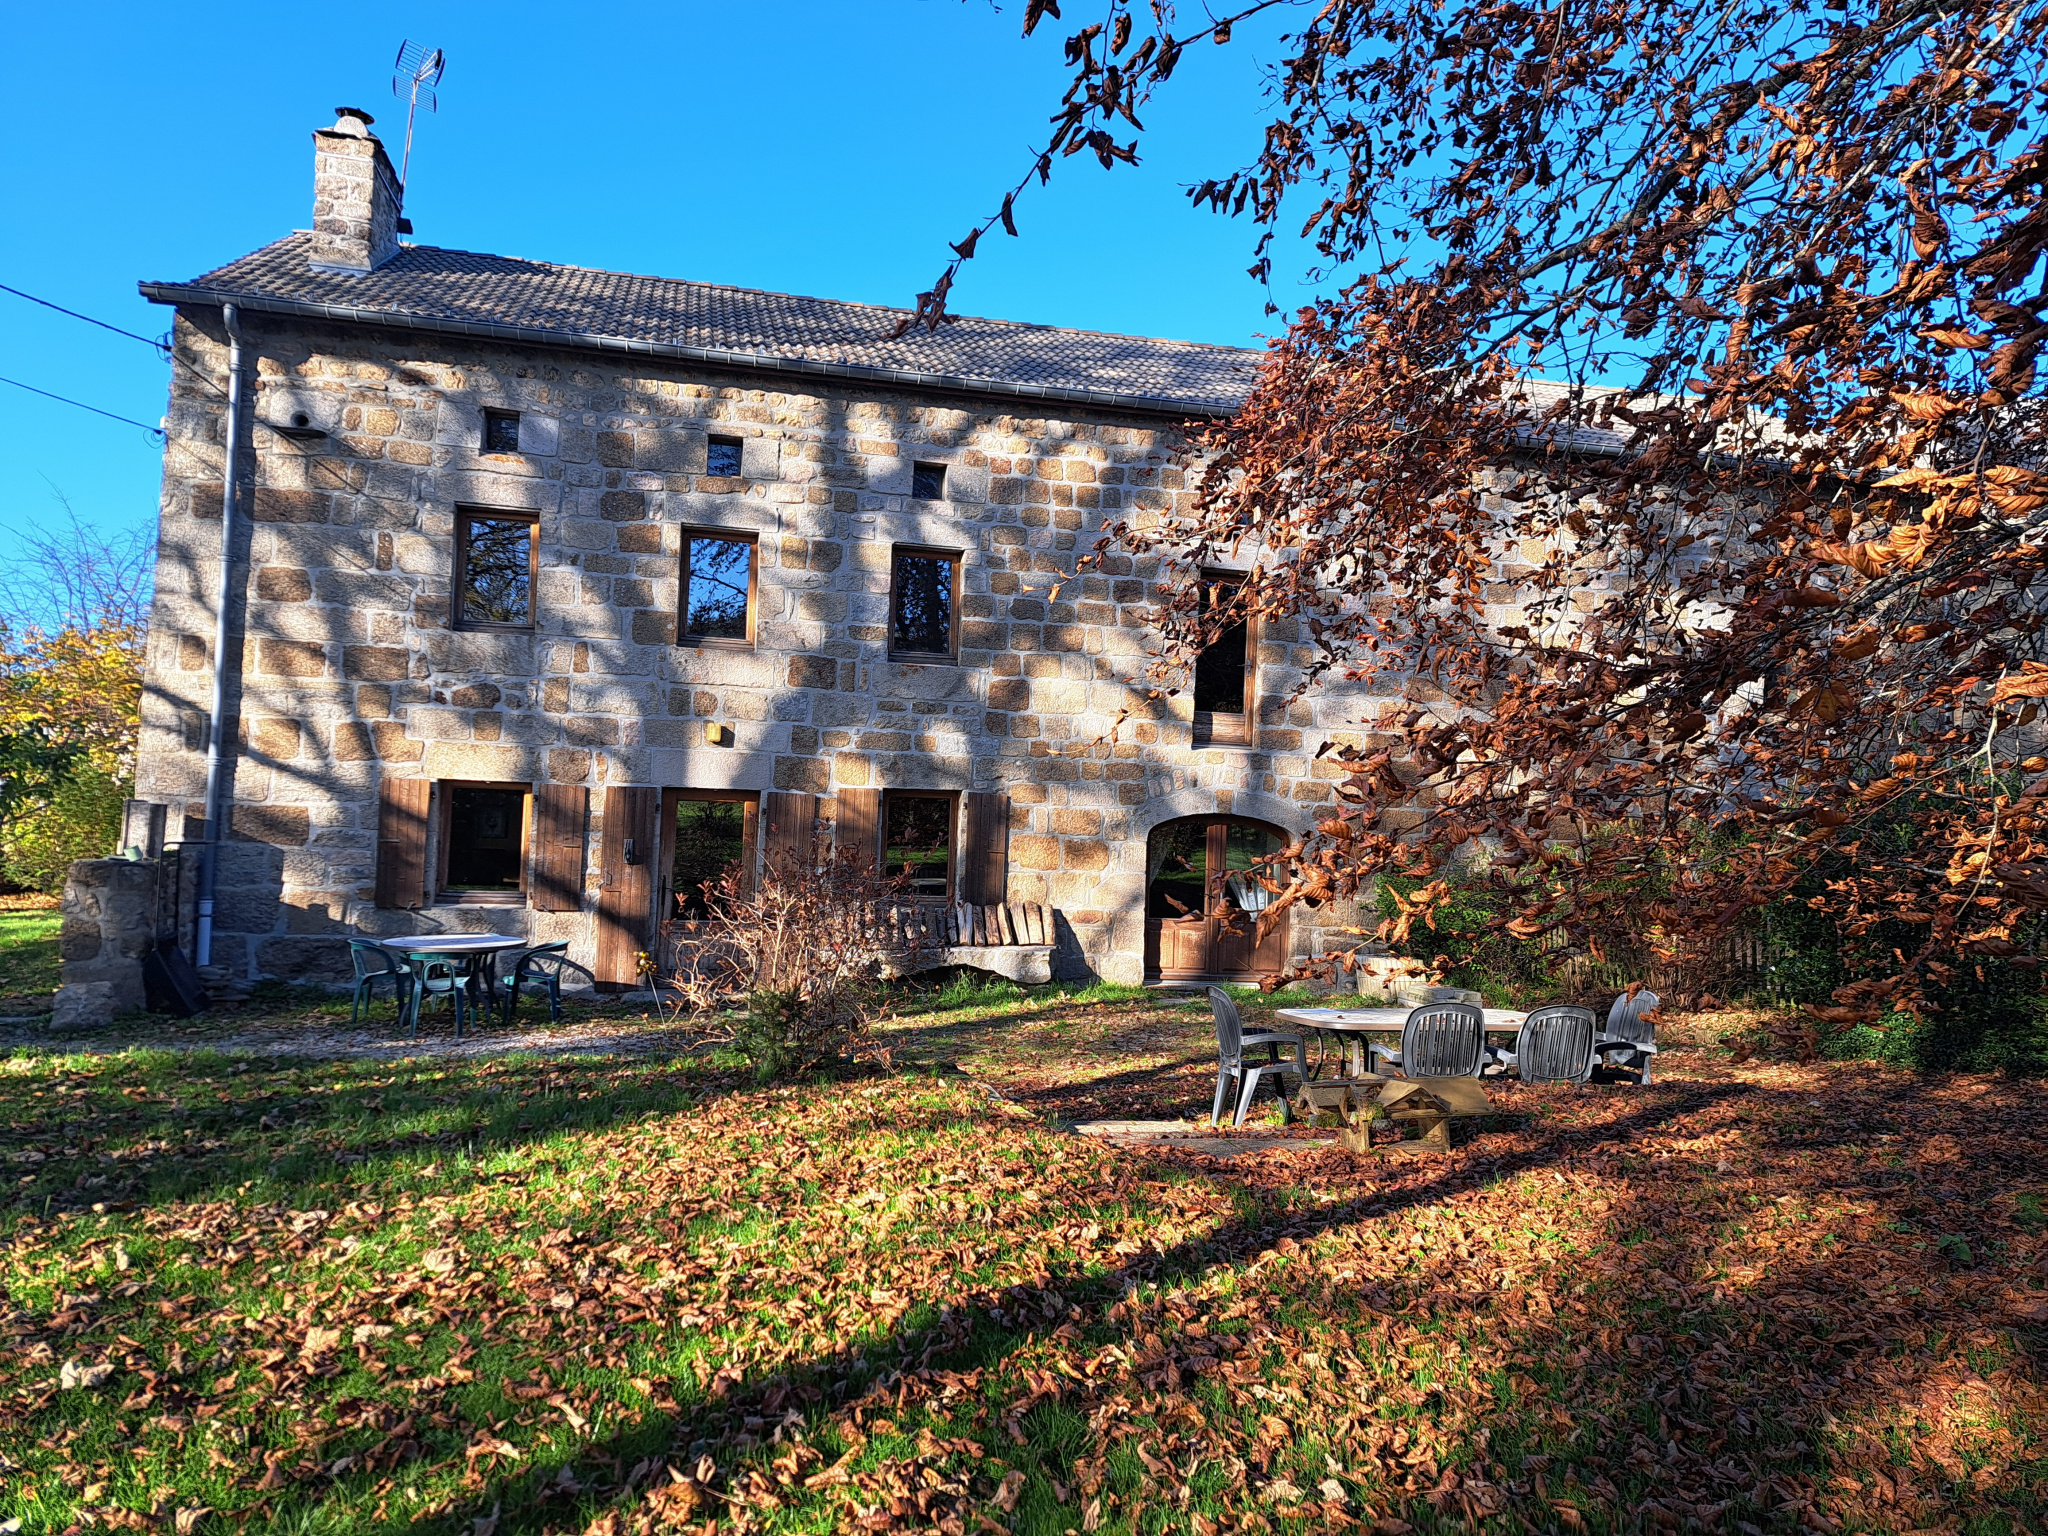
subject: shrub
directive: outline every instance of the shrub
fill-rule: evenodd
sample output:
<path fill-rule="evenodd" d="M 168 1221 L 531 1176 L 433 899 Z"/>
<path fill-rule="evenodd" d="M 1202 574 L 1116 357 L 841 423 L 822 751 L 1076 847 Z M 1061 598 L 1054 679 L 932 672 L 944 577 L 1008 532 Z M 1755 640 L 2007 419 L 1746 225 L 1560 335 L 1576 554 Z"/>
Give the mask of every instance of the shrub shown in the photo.
<path fill-rule="evenodd" d="M 745 1015 L 734 1029 L 734 1042 L 764 1080 L 798 1075 L 825 1061 L 852 1057 L 864 1042 L 887 976 L 912 969 L 928 943 L 921 923 L 903 920 L 916 908 L 905 876 L 883 877 L 849 854 L 828 854 L 814 860 L 771 855 L 756 885 L 736 863 L 705 889 L 705 921 L 670 924 L 664 931 L 661 982 L 701 1011 L 745 998 Z"/>
<path fill-rule="evenodd" d="M 72 772 L 31 803 L 18 807 L 0 828 L 0 874 L 16 886 L 50 894 L 61 894 L 70 863 L 79 859 L 106 857 L 114 852 L 121 828 L 122 808 L 130 787 L 88 762 L 80 762 Z"/>

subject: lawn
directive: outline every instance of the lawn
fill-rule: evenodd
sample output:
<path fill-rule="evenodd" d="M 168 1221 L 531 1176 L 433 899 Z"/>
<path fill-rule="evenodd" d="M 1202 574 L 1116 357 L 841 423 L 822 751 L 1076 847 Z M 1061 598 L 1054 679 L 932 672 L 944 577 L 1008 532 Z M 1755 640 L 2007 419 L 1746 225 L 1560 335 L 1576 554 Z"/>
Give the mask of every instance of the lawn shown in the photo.
<path fill-rule="evenodd" d="M 0 908 L 0 1013 L 45 1011 L 58 984 L 60 913 L 49 907 Z"/>
<path fill-rule="evenodd" d="M 921 1530 L 968 1532 L 1274 1531 L 2035 1530 L 2044 1517 L 2042 1347 L 2048 1343 L 2048 1117 L 2033 1086 L 1975 1077 L 1926 1082 L 1854 1064 L 1734 1066 L 1707 1044 L 1668 1052 L 1655 1088 L 1498 1089 L 1501 1114 L 1447 1159 L 1379 1164 L 1306 1143 L 1221 1160 L 1186 1151 L 1118 1149 L 1059 1129 L 1064 1120 L 1205 1106 L 1214 1072 L 1201 1013 L 1106 988 L 1087 994 L 938 994 L 906 1003 L 880 1034 L 890 1062 L 791 1087 L 760 1087 L 714 1046 L 604 1057 L 415 1058 L 383 1061 L 150 1049 L 91 1055 L 22 1050 L 0 1060 L 1 1518 L 37 1530 L 562 1532 Z"/>

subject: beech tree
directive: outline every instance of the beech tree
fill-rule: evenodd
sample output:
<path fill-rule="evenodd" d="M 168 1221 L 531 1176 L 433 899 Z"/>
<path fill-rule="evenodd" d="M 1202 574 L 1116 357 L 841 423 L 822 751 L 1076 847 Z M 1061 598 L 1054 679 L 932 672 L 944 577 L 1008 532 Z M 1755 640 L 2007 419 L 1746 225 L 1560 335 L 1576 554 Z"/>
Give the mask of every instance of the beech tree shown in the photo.
<path fill-rule="evenodd" d="M 963 261 L 1067 155 L 1134 163 L 1145 109 L 1187 49 L 1278 18 L 1286 33 L 1263 144 L 1247 166 L 1191 189 L 1195 202 L 1259 224 L 1254 276 L 1268 276 L 1273 231 L 1298 224 L 1333 279 L 1329 297 L 1292 316 L 1243 412 L 1200 436 L 1196 510 L 1115 535 L 1186 568 L 1241 564 L 1249 577 L 1220 596 L 1169 582 L 1159 683 L 1171 689 L 1215 627 L 1248 615 L 1305 619 L 1312 677 L 1376 682 L 1409 705 L 1344 748 L 1342 802 L 1298 848 L 1275 908 L 1404 875 L 1390 939 L 1427 920 L 1465 846 L 1481 839 L 1502 928 L 1581 950 L 1647 927 L 1680 959 L 1795 891 L 1856 941 L 1862 973 L 1813 1013 L 1833 1025 L 1919 1005 L 1962 964 L 2032 965 L 2036 918 L 2048 905 L 2048 765 L 2032 723 L 2048 685 L 2041 625 L 2048 492 L 2036 361 L 2048 333 L 2044 6 L 2000 0 L 1747 0 L 1702 6 L 1673 0 L 1267 0 L 1183 23 L 1170 5 L 1111 2 L 1064 41 L 1073 79 L 1046 150 L 919 301 L 918 322 L 940 326 Z M 1030 0 L 1025 33 L 1061 16 L 1054 0 Z"/>

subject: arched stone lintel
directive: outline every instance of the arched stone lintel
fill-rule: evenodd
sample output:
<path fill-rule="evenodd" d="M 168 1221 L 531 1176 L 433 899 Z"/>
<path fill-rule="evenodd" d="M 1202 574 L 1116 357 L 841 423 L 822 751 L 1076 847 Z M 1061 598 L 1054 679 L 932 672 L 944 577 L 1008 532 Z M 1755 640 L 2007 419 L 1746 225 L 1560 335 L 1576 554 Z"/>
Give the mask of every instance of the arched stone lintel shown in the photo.
<path fill-rule="evenodd" d="M 1113 866 L 1099 886 L 1101 909 L 1114 914 L 1114 946 L 1102 969 L 1107 981 L 1140 986 L 1144 980 L 1144 926 L 1145 880 L 1143 851 L 1153 828 L 1168 822 L 1194 816 L 1224 816 L 1264 821 L 1294 836 L 1311 827 L 1312 811 L 1296 803 L 1263 792 L 1190 788 L 1158 796 L 1131 810 L 1126 821 L 1125 846 L 1139 850 L 1133 870 L 1128 859 Z"/>

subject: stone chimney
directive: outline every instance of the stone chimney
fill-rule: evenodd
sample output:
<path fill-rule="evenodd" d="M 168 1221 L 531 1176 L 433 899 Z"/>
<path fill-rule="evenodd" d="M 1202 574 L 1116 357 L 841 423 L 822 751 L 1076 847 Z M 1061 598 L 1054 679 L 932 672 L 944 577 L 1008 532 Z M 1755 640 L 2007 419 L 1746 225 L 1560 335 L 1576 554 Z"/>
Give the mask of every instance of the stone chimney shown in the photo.
<path fill-rule="evenodd" d="M 357 108 L 340 107 L 334 127 L 315 131 L 316 162 L 313 240 L 309 264 L 316 271 L 360 275 L 378 268 L 399 253 L 398 234 L 410 232 L 410 223 L 401 217 L 402 188 L 380 141 L 370 132 L 371 115 Z"/>

